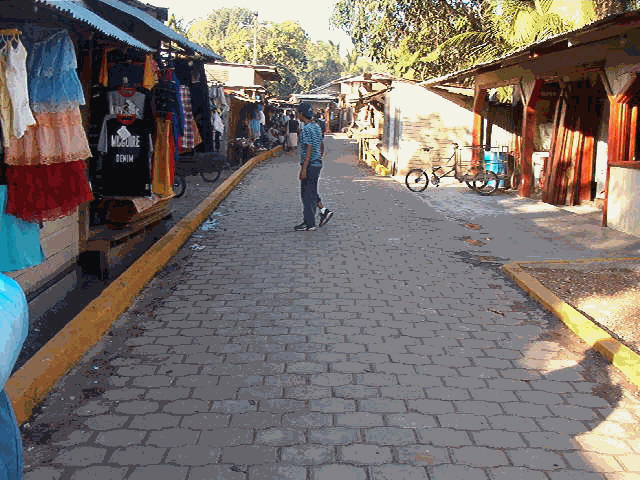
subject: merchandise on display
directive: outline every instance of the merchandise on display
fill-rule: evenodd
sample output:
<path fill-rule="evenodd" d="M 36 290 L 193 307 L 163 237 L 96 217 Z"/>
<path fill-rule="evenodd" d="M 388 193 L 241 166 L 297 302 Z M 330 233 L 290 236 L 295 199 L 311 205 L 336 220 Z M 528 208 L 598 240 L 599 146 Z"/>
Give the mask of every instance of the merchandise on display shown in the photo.
<path fill-rule="evenodd" d="M 86 174 L 84 161 L 91 155 L 79 108 L 86 102 L 77 72 L 75 48 L 66 30 L 54 30 L 27 25 L 22 39 L 17 35 L 10 39 L 1 51 L 7 54 L 0 61 L 0 102 L 2 109 L 0 120 L 2 126 L 7 187 L 7 201 L 6 212 L 29 222 L 40 222 L 57 219 L 70 214 L 81 204 L 93 198 Z"/>

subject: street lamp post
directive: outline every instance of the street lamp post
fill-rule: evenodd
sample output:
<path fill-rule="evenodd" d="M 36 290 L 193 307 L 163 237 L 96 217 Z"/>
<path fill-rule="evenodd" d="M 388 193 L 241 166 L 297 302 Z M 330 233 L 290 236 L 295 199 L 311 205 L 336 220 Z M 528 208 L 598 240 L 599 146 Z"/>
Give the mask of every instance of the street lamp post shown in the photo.
<path fill-rule="evenodd" d="M 254 31 L 253 58 L 253 65 L 257 64 L 257 43 L 258 21 L 258 12 L 254 12 Z"/>
<path fill-rule="evenodd" d="M 253 13 L 254 17 L 254 20 L 252 24 L 241 24 L 241 27 L 246 28 L 253 28 L 253 64 L 257 64 L 257 35 L 260 24 L 258 20 L 259 13 L 257 11 Z"/>

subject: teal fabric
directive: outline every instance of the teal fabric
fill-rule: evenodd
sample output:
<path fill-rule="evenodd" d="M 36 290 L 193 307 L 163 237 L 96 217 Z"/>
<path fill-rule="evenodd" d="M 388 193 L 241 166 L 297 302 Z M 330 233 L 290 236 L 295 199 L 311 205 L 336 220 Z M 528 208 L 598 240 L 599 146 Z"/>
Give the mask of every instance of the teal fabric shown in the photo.
<path fill-rule="evenodd" d="M 28 304 L 22 289 L 14 280 L 0 273 L 0 433 L 0 480 L 22 480 L 22 451 L 20 434 L 10 400 L 3 389 L 12 371 L 28 333 Z"/>
<path fill-rule="evenodd" d="M 7 185 L 0 185 L 0 272 L 7 272 L 19 270 L 40 264 L 45 259 L 41 248 L 39 228 L 37 224 L 31 223 L 5 213 L 7 200 Z"/>

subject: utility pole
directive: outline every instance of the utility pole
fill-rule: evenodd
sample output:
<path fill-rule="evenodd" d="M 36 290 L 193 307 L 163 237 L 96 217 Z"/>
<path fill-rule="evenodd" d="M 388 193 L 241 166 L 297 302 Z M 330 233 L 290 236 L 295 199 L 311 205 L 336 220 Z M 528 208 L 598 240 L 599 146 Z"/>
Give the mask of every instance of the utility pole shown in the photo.
<path fill-rule="evenodd" d="M 253 55 L 253 65 L 257 64 L 257 35 L 259 23 L 258 22 L 258 17 L 259 13 L 257 11 L 255 12 L 254 13 L 254 24 Z"/>

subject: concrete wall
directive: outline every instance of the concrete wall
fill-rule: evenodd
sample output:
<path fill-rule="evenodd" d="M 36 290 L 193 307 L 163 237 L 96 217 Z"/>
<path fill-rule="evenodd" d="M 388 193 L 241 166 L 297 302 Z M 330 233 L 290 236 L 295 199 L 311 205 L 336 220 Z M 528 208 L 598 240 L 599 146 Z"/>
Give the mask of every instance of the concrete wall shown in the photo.
<path fill-rule="evenodd" d="M 425 167 L 437 162 L 439 158 L 450 154 L 452 141 L 471 144 L 472 115 L 470 111 L 431 91 L 416 85 L 394 81 L 392 90 L 386 94 L 386 115 L 383 153 L 391 162 L 395 162 L 395 172 L 403 176 L 410 168 Z M 433 147 L 430 155 L 421 149 L 425 146 Z M 399 139 L 398 144 L 394 145 L 394 138 Z"/>
<path fill-rule="evenodd" d="M 385 95 L 385 126 L 383 138 L 383 155 L 396 164 L 396 174 L 403 175 L 410 169 L 418 167 L 423 168 L 444 163 L 453 152 L 452 143 L 456 142 L 462 147 L 471 145 L 473 120 L 472 107 L 473 98 L 442 91 L 434 91 L 414 84 L 394 81 L 392 90 Z M 485 139 L 489 137 L 493 147 L 509 146 L 513 124 L 509 107 L 492 105 L 490 111 L 485 112 Z M 471 158 L 471 150 L 462 148 L 462 158 Z M 429 153 L 425 153 L 422 149 L 425 145 L 434 149 Z M 398 138 L 398 144 L 394 146 L 394 136 Z"/>
<path fill-rule="evenodd" d="M 611 167 L 610 172 L 607 221 L 609 226 L 620 231 L 640 237 L 640 169 L 616 167 Z"/>

